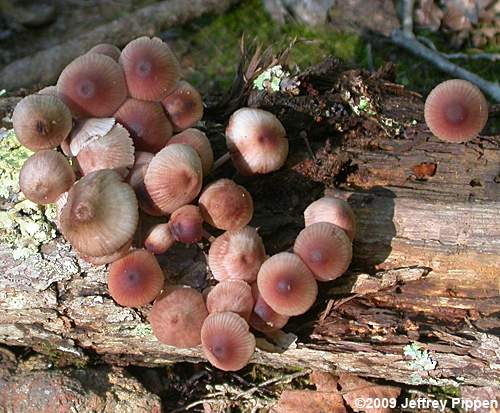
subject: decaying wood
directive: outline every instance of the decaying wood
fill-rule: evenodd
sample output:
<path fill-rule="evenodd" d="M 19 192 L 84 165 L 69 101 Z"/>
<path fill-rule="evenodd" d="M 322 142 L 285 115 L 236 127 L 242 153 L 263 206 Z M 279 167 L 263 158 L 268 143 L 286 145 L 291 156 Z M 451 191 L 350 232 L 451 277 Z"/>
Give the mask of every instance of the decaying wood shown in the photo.
<path fill-rule="evenodd" d="M 373 74 L 344 69 L 331 60 L 295 79 L 300 95 L 259 92 L 250 97 L 250 103 L 273 111 L 284 123 L 289 133 L 291 150 L 286 169 L 265 176 L 238 180 L 252 193 L 256 208 L 253 225 L 260 227 L 269 255 L 289 248 L 303 224 L 302 213 L 307 204 L 325 192 L 347 198 L 355 210 L 359 231 L 354 243 L 354 260 L 349 273 L 332 283 L 321 284 L 317 305 L 305 315 L 292 320 L 284 330 L 297 336 L 279 334 L 260 342 L 252 362 L 275 366 L 308 367 L 386 379 L 399 383 L 449 385 L 497 385 L 500 381 L 500 341 L 498 336 L 500 304 L 500 194 L 499 190 L 500 156 L 498 137 L 479 137 L 466 144 L 450 144 L 433 138 L 423 122 L 421 98 L 388 81 L 385 73 Z M 2 244 L 0 254 L 0 343 L 20 345 L 84 360 L 93 351 L 112 364 L 134 363 L 155 366 L 182 360 L 198 362 L 203 359 L 199 349 L 177 349 L 157 343 L 146 322 L 150 307 L 137 310 L 117 306 L 107 294 L 106 271 L 78 260 L 65 242 L 59 238 L 43 248 L 42 254 L 23 261 L 14 261 L 10 247 Z M 208 272 L 204 253 L 199 246 L 177 246 L 159 259 L 170 281 L 188 283 L 202 289 L 206 285 Z M 217 174 L 224 176 L 235 172 L 226 163 Z M 221 145 L 219 133 L 209 134 L 217 149 Z M 315 157 L 311 160 L 303 140 L 307 138 Z"/>
<path fill-rule="evenodd" d="M 167 0 L 145 7 L 127 15 L 97 27 L 84 34 L 53 47 L 14 61 L 3 68 L 0 72 L 0 84 L 12 90 L 35 85 L 48 85 L 54 83 L 65 66 L 75 58 L 86 52 L 95 45 L 101 43 L 110 43 L 122 46 L 131 40 L 142 35 L 148 35 L 152 36 L 174 25 L 179 25 L 196 18 L 206 13 L 220 13 L 236 3 L 236 0 Z"/>

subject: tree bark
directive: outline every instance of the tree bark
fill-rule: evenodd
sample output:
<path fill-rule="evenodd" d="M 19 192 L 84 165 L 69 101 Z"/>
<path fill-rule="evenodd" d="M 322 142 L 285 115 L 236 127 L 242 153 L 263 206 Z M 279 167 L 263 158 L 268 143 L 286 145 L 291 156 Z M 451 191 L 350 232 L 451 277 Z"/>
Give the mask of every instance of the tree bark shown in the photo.
<path fill-rule="evenodd" d="M 424 124 L 422 98 L 389 81 L 388 71 L 375 74 L 345 69 L 331 60 L 285 83 L 295 82 L 301 94 L 252 92 L 248 103 L 273 111 L 283 122 L 290 136 L 290 154 L 286 168 L 269 175 L 238 180 L 253 194 L 256 214 L 251 224 L 260 227 L 269 255 L 288 248 L 303 225 L 302 213 L 307 204 L 324 192 L 348 199 L 357 216 L 358 232 L 354 242 L 354 259 L 348 274 L 330 283 L 321 284 L 317 303 L 306 315 L 293 319 L 284 329 L 288 333 L 260 339 L 252 362 L 278 367 L 306 367 L 386 379 L 397 383 L 486 386 L 500 383 L 500 341 L 498 336 L 500 304 L 500 237 L 499 194 L 500 152 L 498 137 L 481 136 L 466 144 L 449 144 L 433 137 Z M 177 349 L 158 343 L 146 322 L 150 306 L 136 310 L 117 306 L 107 293 L 105 269 L 80 262 L 62 238 L 44 246 L 42 253 L 20 262 L 13 259 L 10 246 L 0 245 L 0 343 L 29 346 L 44 352 L 53 351 L 84 360 L 93 351 L 112 364 L 132 363 L 155 366 L 182 360 L 198 362 L 204 359 L 199 349 Z M 188 283 L 202 289 L 207 283 L 208 272 L 204 252 L 197 246 L 177 246 L 159 259 L 170 282 Z M 223 151 L 219 133 L 208 133 L 218 152 Z M 222 177 L 234 172 L 227 164 L 216 173 Z M 312 160 L 303 139 L 308 139 L 316 158 Z"/>

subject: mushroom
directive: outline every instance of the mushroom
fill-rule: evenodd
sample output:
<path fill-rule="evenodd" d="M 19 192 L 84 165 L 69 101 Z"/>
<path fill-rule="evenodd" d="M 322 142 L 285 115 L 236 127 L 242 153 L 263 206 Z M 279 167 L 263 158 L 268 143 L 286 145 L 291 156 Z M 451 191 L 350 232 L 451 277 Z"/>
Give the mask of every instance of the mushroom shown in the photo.
<path fill-rule="evenodd" d="M 121 52 L 119 48 L 114 45 L 106 43 L 102 43 L 95 46 L 90 49 L 87 53 L 95 53 L 105 55 L 111 58 L 115 61 L 118 62 Z"/>
<path fill-rule="evenodd" d="M 140 307 L 149 303 L 155 299 L 160 293 L 163 287 L 165 279 L 162 271 L 154 255 L 147 251 L 143 250 L 134 250 L 127 255 L 113 262 L 109 267 L 108 286 L 111 297 L 120 305 L 130 307 Z"/>
<path fill-rule="evenodd" d="M 181 348 L 187 348 L 197 346 L 201 341 L 200 333 L 202 328 L 202 325 L 208 314 L 202 295 L 193 288 L 176 286 L 168 288 L 154 303 L 149 319 L 152 327 L 153 333 L 159 341 L 165 344 Z"/>
<path fill-rule="evenodd" d="M 145 174 L 144 181 L 145 186 L 151 198 L 156 206 L 165 213 L 171 213 L 180 207 L 189 203 L 199 194 L 202 186 L 202 167 L 200 158 L 194 149 L 187 145 L 179 144 L 173 144 L 166 147 L 156 154 L 150 163 Z"/>
<path fill-rule="evenodd" d="M 169 140 L 168 144 L 185 144 L 194 148 L 200 157 L 202 163 L 203 173 L 205 177 L 212 169 L 214 161 L 214 154 L 210 142 L 205 134 L 200 130 L 193 128 L 189 128 L 175 135 Z"/>
<path fill-rule="evenodd" d="M 241 280 L 224 280 L 211 289 L 208 293 L 206 299 L 206 303 L 209 314 L 216 312 L 225 312 L 227 311 L 239 314 L 243 318 L 248 321 L 252 312 L 254 301 L 251 287 L 245 282 Z"/>
<path fill-rule="evenodd" d="M 75 181 L 75 175 L 66 158 L 59 152 L 52 150 L 44 150 L 34 153 L 30 158 L 26 160 L 19 174 L 19 185 L 26 198 L 38 204 L 44 204 L 53 203 L 65 192 L 69 190 Z"/>
<path fill-rule="evenodd" d="M 38 94 L 45 95 L 49 95 L 53 96 L 58 97 L 57 91 L 57 87 L 54 85 L 50 85 L 52 86 L 47 86 L 41 89 L 36 93 Z"/>
<path fill-rule="evenodd" d="M 126 80 L 130 94 L 133 98 L 149 101 L 160 101 L 175 89 L 176 83 L 180 76 L 180 67 L 178 62 L 168 45 L 158 38 L 141 37 L 128 43 L 122 51 L 119 61 L 122 66 L 125 73 Z"/>
<path fill-rule="evenodd" d="M 248 282 L 255 281 L 258 271 L 265 259 L 266 255 L 265 249 L 262 240 L 254 228 L 248 226 L 237 230 L 228 231 L 215 239 L 211 244 L 208 257 L 208 261 L 209 267 L 215 279 L 219 281 L 227 279 L 239 279 Z"/>
<path fill-rule="evenodd" d="M 79 253 L 80 258 L 87 262 L 97 266 L 111 263 L 119 259 L 128 254 L 132 244 L 132 240 L 130 240 L 127 242 L 115 252 L 111 254 L 102 256 L 90 256 Z"/>
<path fill-rule="evenodd" d="M 163 224 L 158 224 L 152 227 L 147 236 L 144 242 L 144 245 L 147 250 L 157 255 L 165 253 L 169 249 L 173 246 L 176 240 L 172 234 L 168 223 L 161 223 Z"/>
<path fill-rule="evenodd" d="M 478 135 L 484 127 L 488 118 L 488 107 L 486 99 L 479 89 L 474 85 L 467 81 L 459 79 L 452 79 L 439 84 L 431 91 L 426 100 L 424 110 L 424 116 L 428 127 L 434 135 L 443 140 L 455 143 L 469 141 Z"/>
<path fill-rule="evenodd" d="M 183 80 L 177 82 L 175 90 L 162 100 L 162 104 L 166 111 L 170 120 L 174 126 L 174 130 L 179 131 L 189 128 L 193 126 L 203 118 L 203 102 L 200 93 L 189 83 Z"/>
<path fill-rule="evenodd" d="M 346 233 L 339 226 L 326 222 L 318 222 L 308 226 L 300 232 L 295 241 L 294 246 L 294 253 L 298 255 L 313 273 L 317 280 L 322 281 L 330 281 L 342 275 L 348 268 L 352 259 L 352 245 Z"/>
<path fill-rule="evenodd" d="M 251 196 L 245 188 L 228 179 L 220 179 L 207 186 L 203 191 L 199 199 L 199 204 L 202 215 L 206 222 L 214 227 L 225 230 L 234 230 L 246 226 L 252 218 L 253 214 L 253 201 Z"/>
<path fill-rule="evenodd" d="M 241 174 L 246 175 L 265 174 L 277 170 L 283 166 L 288 156 L 288 140 L 286 136 L 286 132 L 280 121 L 271 113 L 260 109 L 248 108 L 241 108 L 231 115 L 226 131 L 226 143 L 234 165 Z"/>
<path fill-rule="evenodd" d="M 135 152 L 135 162 L 127 177 L 127 181 L 135 191 L 140 208 L 146 213 L 153 216 L 162 216 L 163 212 L 155 205 L 146 188 L 144 182 L 144 177 L 148 168 L 150 161 L 154 158 L 154 154 L 146 152 Z"/>
<path fill-rule="evenodd" d="M 134 141 L 135 148 L 140 151 L 156 153 L 162 149 L 167 143 L 172 135 L 172 126 L 163 111 L 161 104 L 156 102 L 150 102 L 129 98 L 123 104 L 114 115 L 117 121 L 124 125 L 130 133 Z"/>
<path fill-rule="evenodd" d="M 14 130 L 17 138 L 22 145 L 31 150 L 35 151 L 54 148 L 59 145 L 67 137 L 71 130 L 72 126 L 72 120 L 71 113 L 67 106 L 58 98 L 52 95 L 38 94 L 28 96 L 24 98 L 16 105 L 12 118 Z"/>
<path fill-rule="evenodd" d="M 304 213 L 305 227 L 318 222 L 328 222 L 337 225 L 345 231 L 352 243 L 355 236 L 356 228 L 355 216 L 349 204 L 344 200 L 337 198 L 326 196 L 313 202 L 305 209 Z"/>
<path fill-rule="evenodd" d="M 73 246 L 77 250 L 84 255 L 99 257 L 114 253 L 133 237 L 138 223 L 138 205 L 133 189 L 127 184 L 122 182 L 120 176 L 113 170 L 100 170 L 85 176 L 76 183 L 69 191 L 67 201 L 61 212 L 60 219 L 60 228 L 63 235 Z"/>
<path fill-rule="evenodd" d="M 115 169 L 121 176 L 126 176 L 129 169 L 134 165 L 134 149 L 133 142 L 127 130 L 123 126 L 116 124 L 108 133 L 100 137 L 96 137 L 85 145 L 79 152 L 76 158 L 81 172 L 85 175 L 98 170 L 107 169 Z"/>
<path fill-rule="evenodd" d="M 249 361 L 255 350 L 255 337 L 249 331 L 249 327 L 246 321 L 240 315 L 230 312 L 217 312 L 209 315 L 203 324 L 201 331 L 202 348 L 206 357 L 211 364 L 220 369 L 226 371 L 236 371 L 244 367 Z"/>
<path fill-rule="evenodd" d="M 98 137 L 108 134 L 115 125 L 115 118 L 89 118 L 87 119 L 82 119 L 77 121 L 69 137 L 69 151 L 72 156 L 77 156 L 82 149 L 90 142 Z"/>
<path fill-rule="evenodd" d="M 265 301 L 260 293 L 259 294 L 257 283 L 253 283 L 251 287 L 252 292 L 255 304 L 248 323 L 256 330 L 260 332 L 266 333 L 280 329 L 286 325 L 290 317 L 279 314 L 272 309 Z"/>
<path fill-rule="evenodd" d="M 201 240 L 203 233 L 203 226 L 202 228 L 203 220 L 199 208 L 193 205 L 185 205 L 174 211 L 170 218 L 169 224 L 171 233 L 176 241 L 189 244 L 197 242 Z"/>
<path fill-rule="evenodd" d="M 119 64 L 109 57 L 98 53 L 91 53 L 80 56 L 70 63 L 62 72 L 57 83 L 58 94 L 76 117 L 104 117 L 112 115 L 125 100 L 127 95 L 127 88 L 123 72 Z"/>
<path fill-rule="evenodd" d="M 258 290 L 267 304 L 275 311 L 280 314 L 288 316 L 295 316 L 305 313 L 314 303 L 316 299 L 318 290 L 316 280 L 311 272 L 298 255 L 286 252 L 282 252 L 271 257 L 262 264 L 257 277 Z"/>

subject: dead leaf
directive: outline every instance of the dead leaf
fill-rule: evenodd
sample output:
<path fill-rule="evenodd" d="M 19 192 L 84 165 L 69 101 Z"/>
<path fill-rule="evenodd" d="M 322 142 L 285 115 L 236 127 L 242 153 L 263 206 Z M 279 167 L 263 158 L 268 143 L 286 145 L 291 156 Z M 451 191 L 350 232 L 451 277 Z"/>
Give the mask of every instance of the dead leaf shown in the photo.
<path fill-rule="evenodd" d="M 437 165 L 434 163 L 423 162 L 419 164 L 412 167 L 412 170 L 418 180 L 419 179 L 424 180 L 435 175 L 437 169 Z"/>
<path fill-rule="evenodd" d="M 345 408 L 342 396 L 337 392 L 323 392 L 308 390 L 286 390 L 283 391 L 277 404 L 271 409 L 271 413 L 346 413 L 346 408 Z"/>
<path fill-rule="evenodd" d="M 367 413 L 389 413 L 393 410 L 390 408 L 375 408 L 369 407 L 371 402 L 376 399 L 381 400 L 385 399 L 389 401 L 391 399 L 397 399 L 401 391 L 398 387 L 375 384 L 354 375 L 344 374 L 339 376 L 339 383 L 343 397 L 347 404 L 356 412 L 363 411 Z"/>
<path fill-rule="evenodd" d="M 415 11 L 415 20 L 418 25 L 429 29 L 433 31 L 437 31 L 441 25 L 441 21 L 444 15 L 444 13 L 433 0 L 420 0 L 419 5 Z"/>
<path fill-rule="evenodd" d="M 338 381 L 338 377 L 335 376 L 327 372 L 319 371 L 316 370 L 311 373 L 310 378 L 311 382 L 315 385 L 317 390 L 321 392 L 338 392 L 337 385 Z"/>

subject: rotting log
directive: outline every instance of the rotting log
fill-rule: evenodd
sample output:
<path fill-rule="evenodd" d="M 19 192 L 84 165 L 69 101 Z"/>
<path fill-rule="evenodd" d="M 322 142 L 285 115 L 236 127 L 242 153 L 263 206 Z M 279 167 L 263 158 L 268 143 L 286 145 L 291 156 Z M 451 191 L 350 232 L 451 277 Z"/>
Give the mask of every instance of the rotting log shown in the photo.
<path fill-rule="evenodd" d="M 100 43 L 109 43 L 123 46 L 129 41 L 140 36 L 147 35 L 152 36 L 170 27 L 183 24 L 200 16 L 207 13 L 220 13 L 237 3 L 237 0 L 168 0 L 147 6 L 95 28 L 83 34 L 52 47 L 14 61 L 0 70 L 0 86 L 7 87 L 11 90 L 38 85 L 48 85 L 54 83 L 65 66 L 75 58 L 85 53 L 93 46 Z"/>
<path fill-rule="evenodd" d="M 372 74 L 344 68 L 332 59 L 293 79 L 300 94 L 260 91 L 249 94 L 249 104 L 271 110 L 282 120 L 289 133 L 291 151 L 286 168 L 268 176 L 236 179 L 251 191 L 256 209 L 252 224 L 260 228 L 269 255 L 290 247 L 303 224 L 302 212 L 309 202 L 326 192 L 348 199 L 357 216 L 358 232 L 354 244 L 354 260 L 348 274 L 331 283 L 322 284 L 317 303 L 306 315 L 292 320 L 284 330 L 297 336 L 295 343 L 288 334 L 261 340 L 252 362 L 279 367 L 309 367 L 412 384 L 500 386 L 500 291 L 500 191 L 500 146 L 497 137 L 481 136 L 466 144 L 451 144 L 435 139 L 424 126 L 422 98 L 390 82 L 390 70 Z M 42 248 L 42 253 L 20 262 L 13 259 L 11 247 L 2 244 L 0 254 L 0 343 L 29 346 L 43 352 L 50 351 L 81 359 L 95 352 L 109 363 L 123 365 L 131 363 L 153 366 L 182 361 L 202 362 L 200 349 L 177 349 L 157 343 L 146 321 L 151 306 L 137 310 L 118 307 L 107 293 L 105 268 L 93 267 L 77 259 L 68 244 L 59 238 Z M 169 280 L 204 288 L 208 274 L 203 248 L 177 246 L 159 259 Z M 220 128 L 207 131 L 218 153 L 223 151 Z M 217 171 L 216 177 L 235 174 L 229 164 Z M 305 142 L 306 138 L 314 155 L 313 160 Z"/>

